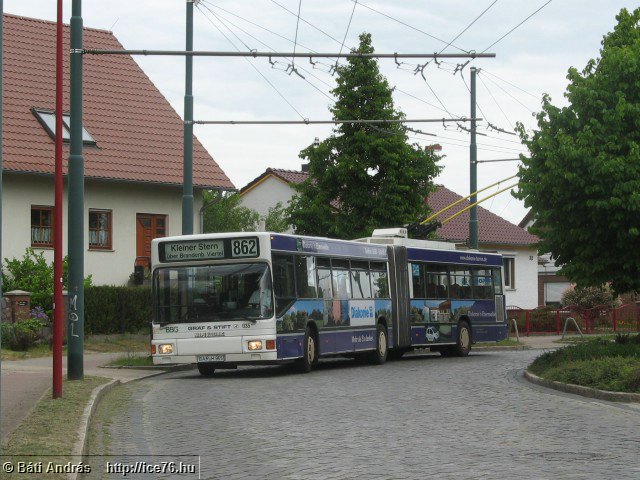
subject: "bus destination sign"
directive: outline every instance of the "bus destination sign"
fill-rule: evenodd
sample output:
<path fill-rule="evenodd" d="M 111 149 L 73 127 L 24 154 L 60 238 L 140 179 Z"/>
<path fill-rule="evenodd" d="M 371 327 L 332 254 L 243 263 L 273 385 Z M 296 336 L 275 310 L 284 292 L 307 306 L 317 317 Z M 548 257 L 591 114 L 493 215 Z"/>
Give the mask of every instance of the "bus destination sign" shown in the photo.
<path fill-rule="evenodd" d="M 178 242 L 168 242 L 164 243 L 164 261 L 169 262 L 177 261 L 200 260 L 224 258 L 224 245 L 222 240 L 200 240 L 202 241 Z"/>
<path fill-rule="evenodd" d="M 247 257 L 255 257 L 259 256 L 259 245 L 258 238 L 254 237 L 249 238 L 213 239 L 207 239 L 191 241 L 186 241 L 164 242 L 160 243 L 159 256 L 161 262 L 176 262 L 205 260 L 228 259 Z"/>

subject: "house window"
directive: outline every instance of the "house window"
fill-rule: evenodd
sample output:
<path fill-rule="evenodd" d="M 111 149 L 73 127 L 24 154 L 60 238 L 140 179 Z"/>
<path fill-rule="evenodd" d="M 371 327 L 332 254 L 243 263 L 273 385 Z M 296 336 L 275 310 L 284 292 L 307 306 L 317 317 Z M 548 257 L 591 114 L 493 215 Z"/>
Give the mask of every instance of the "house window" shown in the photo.
<path fill-rule="evenodd" d="M 56 120 L 54 111 L 38 109 L 33 108 L 32 112 L 50 136 L 55 140 L 55 134 Z M 63 133 L 62 131 L 63 142 L 68 143 L 70 140 L 70 114 L 63 114 Z M 83 143 L 86 145 L 96 145 L 96 141 L 88 131 L 83 126 L 82 133 Z"/>
<path fill-rule="evenodd" d="M 53 227 L 53 207 L 47 206 L 31 206 L 31 245 L 35 247 L 53 247 L 53 235 L 52 231 Z"/>
<path fill-rule="evenodd" d="M 504 284 L 506 289 L 515 289 L 515 258 L 511 257 L 503 257 Z"/>
<path fill-rule="evenodd" d="M 112 211 L 108 210 L 97 210 L 89 209 L 89 250 L 112 250 Z"/>

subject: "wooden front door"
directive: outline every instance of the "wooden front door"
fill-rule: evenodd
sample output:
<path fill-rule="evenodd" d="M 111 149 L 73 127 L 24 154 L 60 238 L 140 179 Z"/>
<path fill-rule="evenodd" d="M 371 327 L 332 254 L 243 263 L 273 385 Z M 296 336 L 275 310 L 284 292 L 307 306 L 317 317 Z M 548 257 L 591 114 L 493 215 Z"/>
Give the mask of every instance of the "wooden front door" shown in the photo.
<path fill-rule="evenodd" d="M 151 264 L 151 242 L 153 239 L 166 236 L 166 215 L 152 214 L 136 214 L 136 221 L 137 239 L 136 248 L 136 265 L 142 265 L 149 268 Z"/>

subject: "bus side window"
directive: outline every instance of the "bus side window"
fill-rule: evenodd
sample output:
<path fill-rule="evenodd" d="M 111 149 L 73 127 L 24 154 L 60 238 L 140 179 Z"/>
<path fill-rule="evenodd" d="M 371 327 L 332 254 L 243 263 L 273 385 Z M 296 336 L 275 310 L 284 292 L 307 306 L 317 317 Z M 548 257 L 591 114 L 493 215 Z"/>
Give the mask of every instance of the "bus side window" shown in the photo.
<path fill-rule="evenodd" d="M 494 268 L 492 269 L 493 285 L 495 293 L 499 295 L 503 293 L 502 288 L 501 268 Z"/>
<path fill-rule="evenodd" d="M 468 269 L 457 267 L 459 268 L 452 268 L 450 274 L 451 283 L 450 290 L 452 299 L 472 299 L 471 278 L 471 271 Z"/>
<path fill-rule="evenodd" d="M 280 316 L 284 314 L 289 305 L 295 301 L 294 263 L 291 255 L 273 255 L 273 274 L 274 280 L 273 284 L 276 303 L 276 315 Z"/>
<path fill-rule="evenodd" d="M 296 275 L 297 297 L 300 298 L 318 298 L 316 286 L 316 273 L 314 257 L 308 256 L 295 256 L 295 271 Z"/>
<path fill-rule="evenodd" d="M 340 259 L 331 259 L 332 271 L 332 282 L 333 298 L 342 300 L 351 298 L 351 288 L 349 276 L 349 261 Z"/>
<path fill-rule="evenodd" d="M 331 276 L 330 261 L 328 258 L 318 257 L 316 259 L 318 282 L 317 281 L 318 289 L 318 297 L 325 299 L 331 299 L 333 295 L 332 296 L 331 283 Z"/>
<path fill-rule="evenodd" d="M 354 299 L 367 299 L 372 298 L 369 268 L 369 265 L 367 261 L 351 261 L 351 285 L 352 295 Z"/>
<path fill-rule="evenodd" d="M 489 299 L 493 298 L 492 277 L 490 269 L 476 268 L 472 269 L 473 277 L 473 298 L 482 299 Z"/>
<path fill-rule="evenodd" d="M 447 267 L 439 265 L 427 264 L 426 269 L 426 274 L 427 298 L 434 299 L 447 299 L 449 294 L 449 285 L 447 271 Z"/>
<path fill-rule="evenodd" d="M 427 298 L 427 292 L 425 282 L 425 264 L 421 263 L 410 263 L 411 278 L 412 282 L 413 292 L 413 298 Z"/>
<path fill-rule="evenodd" d="M 371 278 L 373 297 L 376 298 L 389 298 L 389 288 L 386 264 L 381 262 L 371 262 L 370 266 L 371 270 Z"/>

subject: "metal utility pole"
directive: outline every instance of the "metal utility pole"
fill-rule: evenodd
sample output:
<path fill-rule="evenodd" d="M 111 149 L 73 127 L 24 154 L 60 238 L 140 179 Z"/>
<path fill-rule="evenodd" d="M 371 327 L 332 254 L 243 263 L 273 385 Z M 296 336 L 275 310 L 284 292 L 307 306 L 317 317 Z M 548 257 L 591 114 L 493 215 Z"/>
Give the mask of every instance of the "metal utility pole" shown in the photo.
<path fill-rule="evenodd" d="M 471 66 L 470 85 L 471 108 L 470 149 L 470 191 L 472 194 L 469 201 L 473 205 L 478 201 L 475 193 L 477 190 L 477 155 L 476 132 L 476 77 L 477 69 Z M 478 249 L 478 230 L 477 205 L 470 208 L 469 233 L 469 247 L 473 249 Z"/>
<path fill-rule="evenodd" d="M 82 47 L 83 23 L 81 13 L 82 0 L 73 0 L 71 21 L 70 95 L 70 152 L 68 174 L 69 194 L 68 232 L 69 278 L 68 293 L 69 297 L 68 320 L 68 380 L 83 380 L 84 305 L 84 161 L 82 153 L 83 144 L 82 125 L 82 72 L 83 64 Z"/>
<path fill-rule="evenodd" d="M 3 190 L 2 186 L 3 156 L 3 144 L 2 140 L 3 134 L 3 72 L 3 10 L 3 0 L 0 0 L 0 80 L 0 260 L 2 257 L 2 235 L 3 231 L 2 224 L 2 196 Z M 0 280 L 0 299 L 2 299 L 3 291 L 1 277 Z M 0 426 L 2 422 L 2 414 L 1 399 L 0 402 Z M 2 344 L 1 331 L 2 329 L 0 328 L 0 348 Z M 0 327 L 2 323 L 2 315 L 0 310 Z M 0 355 L 0 370 L 1 368 L 1 353 Z M 1 380 L 0 382 L 0 395 L 1 393 Z"/>
<path fill-rule="evenodd" d="M 192 88 L 193 78 L 193 56 L 189 55 L 185 57 L 185 86 L 184 109 L 184 138 L 183 142 L 184 146 L 183 179 L 182 226 L 182 234 L 193 234 L 193 207 L 194 203 L 193 190 L 193 96 Z M 186 0 L 186 48 L 187 52 L 193 51 L 193 8 L 194 0 Z"/>
<path fill-rule="evenodd" d="M 62 397 L 62 347 L 64 314 L 62 290 L 63 260 L 62 250 L 63 206 L 63 84 L 63 0 L 57 0 L 56 51 L 56 105 L 55 154 L 54 207 L 54 274 L 53 279 L 54 283 L 53 324 L 53 377 L 52 394 L 54 399 Z"/>

